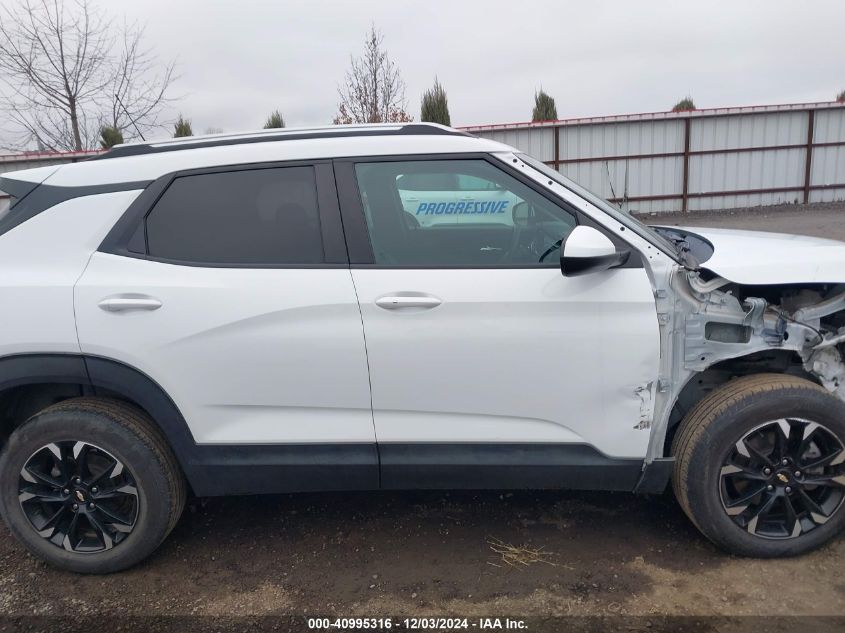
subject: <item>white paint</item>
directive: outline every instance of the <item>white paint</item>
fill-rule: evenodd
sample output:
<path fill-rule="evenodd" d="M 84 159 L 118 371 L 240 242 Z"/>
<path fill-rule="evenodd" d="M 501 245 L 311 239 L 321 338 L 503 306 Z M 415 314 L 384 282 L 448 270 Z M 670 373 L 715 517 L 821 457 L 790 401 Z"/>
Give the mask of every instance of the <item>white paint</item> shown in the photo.
<path fill-rule="evenodd" d="M 564 257 L 581 258 L 603 257 L 616 254 L 616 249 L 612 241 L 603 233 L 589 226 L 582 225 L 575 227 L 567 237 L 564 243 Z"/>
<path fill-rule="evenodd" d="M 75 299 L 81 351 L 121 361 L 148 374 L 169 394 L 184 415 L 197 443 L 374 442 L 365 349 L 360 316 L 349 271 L 344 269 L 254 269 L 181 266 L 96 252 L 76 288 Z M 159 309 L 116 312 L 102 309 L 98 304 L 108 297 L 127 293 L 160 301 Z"/>
<path fill-rule="evenodd" d="M 138 195 L 138 190 L 71 199 L 43 212 L 0 236 L 0 294 L 3 310 L 0 332 L 0 356 L 23 353 L 79 353 L 79 346 L 74 323 L 73 302 L 73 286 L 82 273 L 89 259 L 115 221 Z"/>
<path fill-rule="evenodd" d="M 77 186 L 152 180 L 162 175 L 180 170 L 212 166 L 279 161 L 323 159 L 336 157 L 426 153 L 487 152 L 507 151 L 511 148 L 489 140 L 462 135 L 409 135 L 405 136 L 376 136 L 320 138 L 219 146 L 89 161 L 63 165 L 48 179 L 47 184 L 59 186 Z M 5 175 L 18 179 L 32 180 L 30 169 Z"/>
<path fill-rule="evenodd" d="M 701 265 L 730 281 L 745 284 L 779 284 L 824 282 L 833 283 L 845 283 L 845 243 L 833 240 L 814 237 L 741 230 L 692 227 L 682 229 L 700 235 L 712 243 L 714 247 L 714 255 Z"/>
<path fill-rule="evenodd" d="M 438 270 L 352 270 L 365 324 L 376 429 L 379 442 L 517 442 L 589 443 L 610 456 L 643 457 L 646 452 L 650 431 L 635 429 L 640 417 L 641 400 L 635 390 L 657 377 L 659 353 L 658 327 L 651 285 L 644 269 L 613 270 L 565 279 L 557 268 L 530 269 Z M 374 303 L 380 296 L 409 294 L 439 297 L 442 304 L 430 309 L 385 310 Z"/>

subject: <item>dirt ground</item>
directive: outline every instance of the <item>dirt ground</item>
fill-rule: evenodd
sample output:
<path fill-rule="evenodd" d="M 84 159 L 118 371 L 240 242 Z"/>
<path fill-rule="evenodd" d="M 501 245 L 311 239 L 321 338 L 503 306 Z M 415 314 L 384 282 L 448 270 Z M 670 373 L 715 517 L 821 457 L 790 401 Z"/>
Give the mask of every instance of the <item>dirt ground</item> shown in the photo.
<path fill-rule="evenodd" d="M 281 614 L 359 616 L 395 615 L 646 616 L 845 615 L 845 537 L 810 555 L 790 560 L 747 560 L 726 555 L 701 537 L 669 495 L 648 498 L 614 493 L 520 492 L 397 493 L 316 494 L 193 500 L 173 533 L 152 558 L 130 571 L 105 577 L 85 577 L 54 570 L 30 557 L 15 543 L 4 526 L 0 528 L 0 616 L 9 617 L 31 615 L 79 617 L 150 615 L 185 616 L 256 616 Z M 797 207 L 683 217 L 663 216 L 647 220 L 667 224 L 728 226 L 803 233 L 845 239 L 845 205 L 826 205 L 810 209 Z M 505 545 L 534 549 L 533 562 L 509 564 L 497 550 Z M 636 630 L 654 630 L 648 618 Z"/>
<path fill-rule="evenodd" d="M 845 202 L 805 205 L 784 205 L 720 211 L 696 212 L 687 215 L 679 214 L 656 214 L 637 216 L 644 222 L 654 224 L 693 226 L 705 226 L 803 234 L 845 241 Z"/>

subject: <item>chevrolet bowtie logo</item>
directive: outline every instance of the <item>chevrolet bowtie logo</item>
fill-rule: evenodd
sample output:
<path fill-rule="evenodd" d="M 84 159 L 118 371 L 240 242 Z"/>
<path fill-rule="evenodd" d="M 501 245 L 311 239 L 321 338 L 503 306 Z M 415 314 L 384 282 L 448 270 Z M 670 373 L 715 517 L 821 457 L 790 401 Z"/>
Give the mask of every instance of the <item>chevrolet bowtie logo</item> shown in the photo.
<path fill-rule="evenodd" d="M 85 499 L 85 498 L 82 492 L 78 490 L 75 491 L 75 496 L 80 503 L 84 503 Z"/>
<path fill-rule="evenodd" d="M 778 472 L 777 477 L 782 483 L 788 483 L 789 480 L 787 476 L 783 473 L 779 473 Z"/>

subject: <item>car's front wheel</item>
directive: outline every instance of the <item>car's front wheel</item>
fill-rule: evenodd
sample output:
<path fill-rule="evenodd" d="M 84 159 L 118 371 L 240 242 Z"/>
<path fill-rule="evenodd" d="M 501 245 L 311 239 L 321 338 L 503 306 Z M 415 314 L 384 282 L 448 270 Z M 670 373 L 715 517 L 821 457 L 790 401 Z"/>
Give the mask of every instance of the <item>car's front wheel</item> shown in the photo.
<path fill-rule="evenodd" d="M 185 502 L 186 488 L 178 464 L 150 419 L 141 411 L 123 402 L 94 398 L 75 398 L 44 409 L 14 431 L 0 454 L 0 513 L 15 536 L 36 556 L 55 566 L 82 573 L 107 573 L 124 569 L 140 561 L 154 550 L 176 524 Z"/>
<path fill-rule="evenodd" d="M 682 423 L 672 445 L 676 461 L 672 480 L 676 496 L 684 511 L 709 539 L 730 552 L 755 557 L 775 557 L 801 554 L 825 543 L 845 528 L 845 403 L 810 381 L 789 375 L 763 374 L 733 380 L 710 393 L 692 409 Z"/>

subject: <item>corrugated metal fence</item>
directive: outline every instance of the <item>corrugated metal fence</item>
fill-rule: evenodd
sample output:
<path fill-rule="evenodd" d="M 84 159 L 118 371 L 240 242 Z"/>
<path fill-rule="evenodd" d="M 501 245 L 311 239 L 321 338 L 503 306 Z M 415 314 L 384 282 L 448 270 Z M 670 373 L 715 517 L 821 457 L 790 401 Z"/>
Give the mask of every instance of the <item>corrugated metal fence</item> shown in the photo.
<path fill-rule="evenodd" d="M 821 202 L 845 199 L 845 103 L 820 103 L 714 109 L 675 113 L 667 112 L 542 122 L 474 126 L 461 129 L 515 146 L 552 166 L 592 191 L 635 212 L 691 211 L 789 203 Z"/>
<path fill-rule="evenodd" d="M 535 156 L 602 196 L 636 212 L 694 211 L 789 203 L 821 202 L 845 199 L 845 103 L 820 103 L 712 109 L 678 113 L 664 112 L 543 122 L 487 125 L 462 128 L 471 133 L 507 143 Z M 0 172 L 78 161 L 96 152 L 74 152 L 62 154 L 26 154 L 0 157 Z M 0 191 L 0 213 L 8 201 Z"/>

